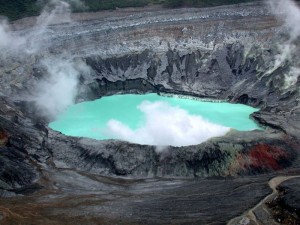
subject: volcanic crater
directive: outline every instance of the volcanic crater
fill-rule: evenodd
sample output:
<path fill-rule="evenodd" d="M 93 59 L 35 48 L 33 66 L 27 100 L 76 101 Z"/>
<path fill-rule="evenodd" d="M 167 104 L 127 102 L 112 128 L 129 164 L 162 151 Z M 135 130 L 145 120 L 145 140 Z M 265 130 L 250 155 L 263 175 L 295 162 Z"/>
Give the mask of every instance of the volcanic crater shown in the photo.
<path fill-rule="evenodd" d="M 10 26 L 13 39 L 26 36 L 26 41 L 19 41 L 4 49 L 0 61 L 0 185 L 0 224 L 125 224 L 224 224 L 234 218 L 232 224 L 251 224 L 273 224 L 274 212 L 265 204 L 252 208 L 272 192 L 267 181 L 278 176 L 287 177 L 300 175 L 298 154 L 300 132 L 299 79 L 290 80 L 288 75 L 299 65 L 299 38 L 291 42 L 288 29 L 282 20 L 274 16 L 267 5 L 261 2 L 207 8 L 190 8 L 168 9 L 157 6 L 123 9 L 98 13 L 87 13 L 71 14 L 67 20 L 59 19 L 62 15 L 58 13 L 53 21 L 44 28 L 42 23 L 35 25 L 40 18 L 26 18 L 13 22 Z M 178 147 L 169 146 L 161 151 L 155 146 L 135 144 L 118 140 L 98 140 L 66 136 L 49 128 L 48 124 L 65 105 L 60 100 L 71 93 L 71 103 L 94 100 L 109 95 L 130 93 L 135 94 L 153 93 L 189 96 L 199 98 L 246 104 L 261 109 L 250 116 L 265 130 L 241 131 L 232 130 L 224 136 L 214 138 L 197 145 Z M 279 56 L 283 54 L 280 46 L 292 45 L 291 55 L 278 64 Z M 64 77 L 67 88 L 55 80 Z M 57 90 L 52 92 L 53 86 L 59 89 L 60 97 L 55 97 Z M 251 218 L 249 208 L 256 218 Z"/>

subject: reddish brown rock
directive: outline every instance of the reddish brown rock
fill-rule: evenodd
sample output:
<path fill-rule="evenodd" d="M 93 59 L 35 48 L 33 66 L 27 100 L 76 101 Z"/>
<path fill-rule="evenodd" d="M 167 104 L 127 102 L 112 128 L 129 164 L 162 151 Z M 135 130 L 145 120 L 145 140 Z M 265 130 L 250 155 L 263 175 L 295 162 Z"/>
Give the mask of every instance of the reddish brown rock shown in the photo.
<path fill-rule="evenodd" d="M 6 145 L 8 141 L 9 136 L 8 135 L 4 130 L 0 129 L 0 148 L 2 146 L 6 146 Z"/>
<path fill-rule="evenodd" d="M 288 157 L 288 153 L 280 148 L 278 147 L 266 144 L 259 144 L 255 146 L 250 150 L 249 154 L 250 162 L 249 160 L 250 165 L 249 166 L 259 169 L 276 170 L 282 169 L 282 165 L 281 167 L 280 162 L 282 159 L 287 159 Z"/>

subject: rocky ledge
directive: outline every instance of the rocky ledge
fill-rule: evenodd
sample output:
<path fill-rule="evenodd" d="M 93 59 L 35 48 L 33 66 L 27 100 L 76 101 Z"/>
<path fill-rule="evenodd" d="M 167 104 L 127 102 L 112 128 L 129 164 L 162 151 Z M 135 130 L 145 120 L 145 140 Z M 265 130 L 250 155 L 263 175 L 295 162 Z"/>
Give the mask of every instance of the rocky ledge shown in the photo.
<path fill-rule="evenodd" d="M 279 64 L 277 60 L 282 53 L 278 45 L 285 45 L 289 39 L 281 20 L 276 19 L 262 2 L 204 9 L 194 9 L 113 11 L 106 17 L 95 14 L 81 18 L 74 14 L 75 22 L 54 23 L 44 28 L 42 35 L 30 36 L 34 29 L 24 20 L 14 24 L 12 35 L 29 37 L 26 44 L 38 43 L 38 50 L 24 52 L 11 48 L 5 50 L 0 62 L 0 196 L 5 197 L 19 196 L 0 204 L 0 222 L 6 224 L 22 220 L 25 225 L 31 222 L 50 224 L 76 224 L 72 217 L 85 224 L 103 224 L 108 223 L 137 224 L 146 222 L 150 224 L 165 223 L 183 224 L 196 223 L 223 224 L 251 208 L 270 192 L 267 182 L 272 176 L 289 174 L 291 169 L 297 175 L 299 170 L 298 157 L 300 130 L 299 79 L 288 79 L 299 61 L 298 42 L 294 42 L 295 50 Z M 211 139 L 199 145 L 184 147 L 168 147 L 161 152 L 154 146 L 144 146 L 116 140 L 100 141 L 65 136 L 46 127 L 52 116 L 46 115 L 36 104 L 36 87 L 50 77 L 51 71 L 45 62 L 58 58 L 58 63 L 67 59 L 67 66 L 76 65 L 73 70 L 77 73 L 76 102 L 94 99 L 118 93 L 170 93 L 229 101 L 259 107 L 260 111 L 253 114 L 253 119 L 265 129 L 246 132 L 231 131 L 225 136 Z M 15 203 L 24 207 L 13 209 Z M 64 69 L 58 67 L 57 74 Z M 231 204 L 228 210 L 226 202 Z"/>

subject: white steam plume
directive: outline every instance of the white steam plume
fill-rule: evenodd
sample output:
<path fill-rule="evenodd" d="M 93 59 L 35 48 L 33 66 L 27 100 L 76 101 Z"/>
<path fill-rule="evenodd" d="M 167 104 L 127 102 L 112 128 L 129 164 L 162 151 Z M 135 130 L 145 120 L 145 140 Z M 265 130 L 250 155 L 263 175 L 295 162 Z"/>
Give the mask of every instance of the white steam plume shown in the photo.
<path fill-rule="evenodd" d="M 51 24 L 71 22 L 71 11 L 69 3 L 64 1 L 56 0 L 51 0 L 45 7 L 40 16 L 38 16 L 35 25 L 30 32 L 21 35 L 11 31 L 10 27 L 6 20 L 0 21 L 0 50 L 5 50 L 10 52 L 10 54 L 18 54 L 22 53 L 31 54 L 37 53 L 42 45 L 45 45 L 45 41 L 48 37 L 47 32 L 47 27 Z M 51 43 L 48 44 L 51 45 Z"/>
<path fill-rule="evenodd" d="M 140 144 L 144 144 L 160 146 L 165 146 L 169 145 L 176 146 L 185 146 L 198 144 L 207 140 L 212 137 L 221 136 L 225 134 L 229 131 L 229 128 L 211 123 L 203 119 L 199 116 L 191 115 L 186 111 L 180 108 L 171 106 L 164 102 L 156 102 L 152 103 L 148 101 L 143 101 L 138 107 L 145 115 L 145 125 L 135 130 L 133 130 L 124 124 L 116 120 L 110 120 L 107 125 L 106 133 L 115 138 L 124 140 Z"/>
<path fill-rule="evenodd" d="M 4 21 L 0 21 L 0 49 L 10 45 L 12 44 L 11 40 L 12 38 L 9 32 L 9 26 L 6 20 L 2 20 Z"/>
<path fill-rule="evenodd" d="M 287 75 L 286 73 L 285 76 L 285 88 L 288 88 L 292 86 L 296 85 L 297 81 L 298 81 L 298 77 L 300 77 L 300 68 L 292 67 Z"/>
<path fill-rule="evenodd" d="M 64 2 L 69 4 L 69 5 L 73 7 L 71 8 L 80 9 L 82 12 L 82 10 L 86 10 L 87 8 L 87 7 L 84 2 L 83 2 L 80 0 L 63 0 L 63 1 Z M 62 0 L 38 0 L 38 4 L 41 5 L 45 5 L 45 2 L 48 2 L 48 5 L 47 3 L 45 9 L 47 10 L 52 7 L 53 9 L 53 5 L 55 6 L 61 2 L 62 2 L 62 1 Z"/>
<path fill-rule="evenodd" d="M 26 43 L 26 39 L 24 37 L 18 36 L 14 36 L 11 31 L 9 24 L 6 19 L 0 21 L 0 49 L 2 52 L 2 54 L 4 54 L 4 51 L 8 49 L 9 50 L 13 50 L 15 51 L 21 48 Z M 3 55 L 1 56 L 3 57 Z"/>
<path fill-rule="evenodd" d="M 72 56 L 56 56 L 54 57 L 50 57 L 42 61 L 42 65 L 46 69 L 48 77 L 37 85 L 37 89 L 36 93 L 38 94 L 34 99 L 37 106 L 43 114 L 53 118 L 66 109 L 66 108 L 74 103 L 77 93 L 78 79 L 79 75 L 89 73 L 90 68 L 83 62 L 78 60 L 76 61 L 72 59 Z M 49 24 L 62 23 L 71 23 L 71 11 L 69 3 L 65 1 L 55 0 L 51 0 L 37 20 L 37 25 L 33 35 L 38 38 L 44 36 Z M 75 0 L 71 2 L 79 4 L 82 2 Z M 36 46 L 39 48 L 34 42 L 31 48 L 32 50 Z M 32 40 L 35 38 L 29 38 Z"/>
<path fill-rule="evenodd" d="M 296 2 L 292 0 L 267 0 L 267 3 L 270 7 L 273 14 L 278 18 L 283 21 L 284 21 L 284 25 L 287 30 L 288 40 L 284 43 L 279 46 L 279 52 L 281 53 L 276 56 L 273 68 L 265 74 L 270 74 L 283 65 L 287 62 L 292 63 L 293 56 L 297 50 L 297 46 L 294 42 L 300 37 L 300 9 Z M 283 88 L 288 88 L 296 84 L 299 76 L 299 70 L 296 65 L 291 67 L 289 72 L 285 76 L 285 87 Z"/>
<path fill-rule="evenodd" d="M 46 58 L 42 63 L 45 68 L 47 72 L 47 78 L 38 84 L 36 90 L 37 95 L 34 100 L 39 110 L 45 115 L 49 116 L 53 118 L 58 114 L 64 111 L 66 108 L 74 103 L 77 93 L 78 78 L 80 74 L 84 74 L 89 73 L 90 68 L 82 61 L 78 60 L 58 58 Z"/>
<path fill-rule="evenodd" d="M 269 5 L 272 11 L 272 13 L 285 22 L 285 25 L 288 29 L 291 40 L 292 41 L 296 39 L 300 36 L 300 25 L 299 27 L 300 21 L 300 9 L 296 2 L 292 0 L 268 0 L 267 2 Z"/>
<path fill-rule="evenodd" d="M 46 27 L 50 24 L 61 23 L 71 22 L 71 10 L 70 5 L 69 3 L 65 1 L 55 0 L 51 0 L 45 7 L 40 16 L 38 17 L 37 22 L 38 27 Z"/>
<path fill-rule="evenodd" d="M 52 118 L 62 111 L 67 107 L 73 103 L 77 93 L 78 76 L 81 74 L 89 73 L 89 68 L 84 62 L 73 60 L 73 57 L 69 55 L 55 55 L 48 54 L 47 58 L 41 61 L 41 67 L 45 68 L 47 75 L 44 80 L 39 81 L 35 88 L 35 95 L 33 98 L 38 108 L 43 114 Z M 35 26 L 29 32 L 21 34 L 18 32 L 13 32 L 6 20 L 0 21 L 0 50 L 2 53 L 1 57 L 5 60 L 8 57 L 19 57 L 20 59 L 28 57 L 30 55 L 38 55 L 41 50 L 51 46 L 51 42 L 48 42 L 48 27 L 50 24 L 63 23 L 71 23 L 71 11 L 69 2 L 78 6 L 84 6 L 82 2 L 78 0 L 70 0 L 66 1 L 56 0 L 50 0 L 39 17 L 38 15 Z"/>

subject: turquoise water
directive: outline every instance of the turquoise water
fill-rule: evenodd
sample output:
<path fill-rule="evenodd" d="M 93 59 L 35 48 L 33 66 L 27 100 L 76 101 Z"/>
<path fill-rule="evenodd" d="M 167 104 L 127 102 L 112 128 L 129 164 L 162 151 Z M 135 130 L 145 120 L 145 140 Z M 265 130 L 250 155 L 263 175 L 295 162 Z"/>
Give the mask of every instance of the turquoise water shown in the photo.
<path fill-rule="evenodd" d="M 198 133 L 201 132 L 208 133 L 210 128 L 210 123 L 220 125 L 220 127 L 233 128 L 240 131 L 245 131 L 259 128 L 255 122 L 249 118 L 250 114 L 258 110 L 258 109 L 240 104 L 221 103 L 211 102 L 204 102 L 196 100 L 160 96 L 156 94 L 134 95 L 130 94 L 124 95 L 115 95 L 106 97 L 93 101 L 76 104 L 69 107 L 65 112 L 58 116 L 57 120 L 49 124 L 49 127 L 64 134 L 72 136 L 87 137 L 101 140 L 115 138 L 126 139 L 127 135 L 115 134 L 111 132 L 107 132 L 109 121 L 113 120 L 118 122 L 118 125 L 122 124 L 121 129 L 119 125 L 115 128 L 127 133 L 144 130 L 140 132 L 147 141 L 153 138 L 148 136 L 155 129 L 159 130 L 165 129 L 160 136 L 167 135 L 170 126 L 175 133 L 175 137 L 167 137 L 172 139 L 176 139 L 176 132 L 183 136 L 189 132 L 186 123 L 191 127 L 195 125 L 202 127 L 202 122 L 196 119 L 200 116 L 206 123 L 204 130 L 195 130 L 189 133 Z M 146 102 L 148 105 L 141 110 L 140 104 Z M 144 141 L 137 141 L 129 138 L 127 140 L 139 143 Z M 176 122 L 170 125 L 164 123 L 170 123 L 169 119 Z M 156 140 L 145 142 L 146 143 L 153 144 Z M 167 144 L 163 140 L 158 144 Z M 137 132 L 129 135 L 137 136 Z M 165 115 L 163 113 L 169 113 L 170 117 Z M 184 129 L 183 133 L 177 129 Z M 219 128 L 215 127 L 213 133 Z M 180 116 L 186 118 L 181 120 Z M 154 103 L 162 103 L 157 105 Z M 194 126 L 193 129 L 198 129 Z M 186 140 L 188 138 L 182 137 Z"/>

